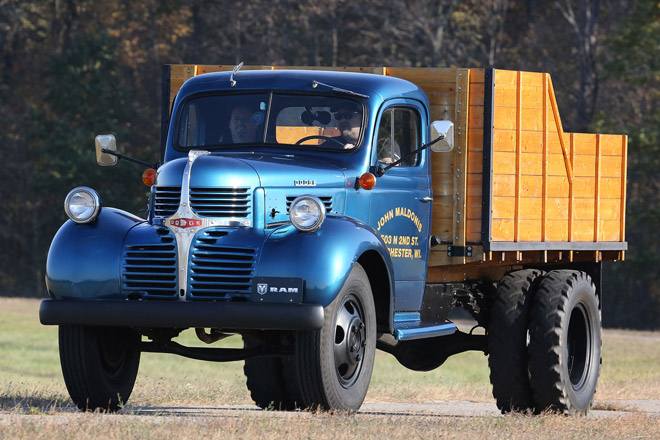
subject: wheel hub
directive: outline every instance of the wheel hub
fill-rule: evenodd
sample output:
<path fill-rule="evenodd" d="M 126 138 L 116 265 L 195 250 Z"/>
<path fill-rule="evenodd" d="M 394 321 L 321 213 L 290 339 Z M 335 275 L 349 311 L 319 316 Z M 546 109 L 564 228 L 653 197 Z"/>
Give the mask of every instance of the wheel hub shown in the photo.
<path fill-rule="evenodd" d="M 358 378 L 361 366 L 363 361 L 366 344 L 366 327 L 363 321 L 362 310 L 356 297 L 348 297 L 344 302 L 339 310 L 336 318 L 335 333 L 334 356 L 336 373 L 340 383 L 343 387 L 347 388 L 353 385 Z"/>

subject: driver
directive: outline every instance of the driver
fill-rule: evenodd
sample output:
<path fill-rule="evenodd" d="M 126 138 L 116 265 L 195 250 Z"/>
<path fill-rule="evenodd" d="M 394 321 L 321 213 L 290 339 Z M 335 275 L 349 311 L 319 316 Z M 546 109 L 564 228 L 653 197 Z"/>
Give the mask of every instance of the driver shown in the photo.
<path fill-rule="evenodd" d="M 344 149 L 351 149 L 355 147 L 360 134 L 362 119 L 362 110 L 360 105 L 355 102 L 346 100 L 337 104 L 330 109 L 337 123 L 337 127 L 341 136 L 334 137 L 324 142 L 321 146 L 326 147 L 337 148 L 340 143 Z"/>
<path fill-rule="evenodd" d="M 247 105 L 239 105 L 232 110 L 229 125 L 233 143 L 245 143 L 254 142 L 256 139 L 256 125 L 252 119 L 252 112 Z"/>

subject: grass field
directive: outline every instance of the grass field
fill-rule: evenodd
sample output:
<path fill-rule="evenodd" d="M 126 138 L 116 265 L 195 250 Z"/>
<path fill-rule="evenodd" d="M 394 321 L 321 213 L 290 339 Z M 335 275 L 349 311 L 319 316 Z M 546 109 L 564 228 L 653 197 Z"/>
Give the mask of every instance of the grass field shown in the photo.
<path fill-rule="evenodd" d="M 0 438 L 94 438 L 160 438 L 345 438 L 349 437 L 434 438 L 449 434 L 480 438 L 504 437 L 509 438 L 660 438 L 660 418 L 641 413 L 605 421 L 594 418 L 573 418 L 550 415 L 538 417 L 519 415 L 508 416 L 450 417 L 392 414 L 357 414 L 267 413 L 248 409 L 227 411 L 219 415 L 204 415 L 203 407 L 221 407 L 252 404 L 244 383 L 242 362 L 208 363 L 162 354 L 143 354 L 137 383 L 127 407 L 118 415 L 82 414 L 73 410 L 60 372 L 56 328 L 41 326 L 38 321 L 38 300 L 0 298 Z M 493 401 L 488 378 L 487 358 L 482 353 L 465 353 L 449 359 L 442 367 L 427 373 L 412 372 L 400 366 L 393 357 L 379 352 L 367 401 L 419 403 L 442 400 Z M 608 401 L 602 409 L 616 408 L 616 400 L 660 399 L 660 337 L 658 333 L 608 330 L 603 335 L 603 365 L 596 401 Z M 152 416 L 160 411 L 167 414 L 169 408 L 188 408 L 188 416 Z M 191 331 L 181 336 L 182 343 L 200 345 Z M 225 344 L 238 346 L 241 340 L 230 338 Z"/>

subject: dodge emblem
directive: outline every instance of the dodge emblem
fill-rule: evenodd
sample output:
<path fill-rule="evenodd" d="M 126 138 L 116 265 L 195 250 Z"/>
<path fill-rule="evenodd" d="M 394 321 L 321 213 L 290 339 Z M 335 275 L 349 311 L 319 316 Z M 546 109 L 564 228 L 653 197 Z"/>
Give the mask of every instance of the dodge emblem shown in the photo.
<path fill-rule="evenodd" d="M 170 220 L 170 225 L 173 226 L 181 228 L 185 228 L 202 226 L 202 221 L 198 219 L 178 218 L 180 219 L 174 219 Z"/>
<path fill-rule="evenodd" d="M 261 284 L 257 284 L 257 291 L 259 294 L 260 295 L 265 295 L 268 291 L 268 284 L 263 284 L 259 283 Z"/>

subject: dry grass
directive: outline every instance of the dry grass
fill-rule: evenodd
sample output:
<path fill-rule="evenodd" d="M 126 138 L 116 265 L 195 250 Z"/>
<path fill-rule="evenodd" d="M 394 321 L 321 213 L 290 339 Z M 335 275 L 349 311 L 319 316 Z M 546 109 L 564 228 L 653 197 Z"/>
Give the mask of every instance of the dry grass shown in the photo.
<path fill-rule="evenodd" d="M 120 415 L 82 414 L 72 409 L 61 375 L 57 351 L 57 330 L 38 324 L 38 300 L 0 299 L 0 438 L 107 438 L 181 439 L 186 438 L 350 438 L 433 438 L 444 437 L 534 439 L 582 438 L 660 438 L 660 417 L 638 413 L 603 420 L 595 417 L 576 418 L 551 415 L 532 417 L 523 415 L 459 417 L 409 415 L 391 413 L 354 415 L 300 412 L 293 413 L 265 412 L 255 410 L 245 387 L 241 362 L 218 364 L 189 360 L 170 355 L 144 354 L 135 390 L 128 405 Z M 403 368 L 391 356 L 379 352 L 367 401 L 420 403 L 439 400 L 462 400 L 492 402 L 486 357 L 479 353 L 465 353 L 449 359 L 446 364 L 432 372 L 416 373 Z M 604 331 L 603 366 L 597 399 L 608 401 L 596 407 L 605 410 L 626 409 L 616 400 L 656 399 L 660 397 L 660 334 L 652 332 Z M 194 335 L 189 332 L 182 337 L 184 343 L 194 343 Z M 235 339 L 225 343 L 234 346 L 241 343 Z"/>
<path fill-rule="evenodd" d="M 82 439 L 101 437 L 108 440 L 129 438 L 164 439 L 204 438 L 217 439 L 269 438 L 316 439 L 357 438 L 381 438 L 424 439 L 449 437 L 454 438 L 487 439 L 497 438 L 520 439 L 571 439 L 580 438 L 613 439 L 631 438 L 640 439 L 656 439 L 660 433 L 658 418 L 635 414 L 605 421 L 592 418 L 579 419 L 559 416 L 532 416 L 515 415 L 504 417 L 449 417 L 386 415 L 361 415 L 294 413 L 268 413 L 257 411 L 236 411 L 218 416 L 190 416 L 186 417 L 86 414 L 54 412 L 44 415 L 26 415 L 12 414 L 0 416 L 0 436 L 4 438 L 57 439 L 77 438 Z"/>

